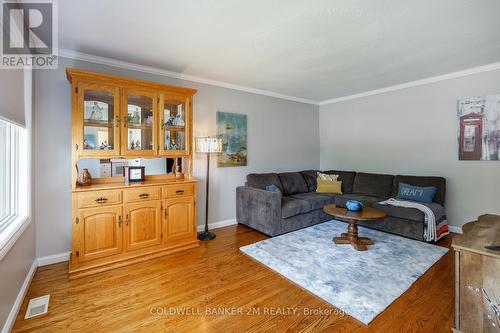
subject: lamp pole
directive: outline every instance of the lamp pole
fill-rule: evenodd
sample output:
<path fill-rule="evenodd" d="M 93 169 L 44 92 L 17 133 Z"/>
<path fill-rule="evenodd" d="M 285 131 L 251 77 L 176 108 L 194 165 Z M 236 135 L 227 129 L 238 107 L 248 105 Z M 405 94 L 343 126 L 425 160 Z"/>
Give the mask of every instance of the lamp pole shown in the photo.
<path fill-rule="evenodd" d="M 204 231 L 198 234 L 198 240 L 213 240 L 216 236 L 215 234 L 209 231 L 208 227 L 209 205 L 209 183 L 210 161 L 210 153 L 220 153 L 222 149 L 221 140 L 220 138 L 204 137 L 200 137 L 195 139 L 196 152 L 203 153 L 207 154 L 207 159 L 206 182 L 206 203 L 205 207 L 206 209 L 205 222 L 205 226 Z"/>
<path fill-rule="evenodd" d="M 207 161 L 206 182 L 206 208 L 205 223 L 205 227 L 204 231 L 198 234 L 198 239 L 201 240 L 213 240 L 216 236 L 216 235 L 208 230 L 208 225 L 209 203 L 209 180 L 210 158 L 210 152 L 208 152 L 207 155 Z"/>

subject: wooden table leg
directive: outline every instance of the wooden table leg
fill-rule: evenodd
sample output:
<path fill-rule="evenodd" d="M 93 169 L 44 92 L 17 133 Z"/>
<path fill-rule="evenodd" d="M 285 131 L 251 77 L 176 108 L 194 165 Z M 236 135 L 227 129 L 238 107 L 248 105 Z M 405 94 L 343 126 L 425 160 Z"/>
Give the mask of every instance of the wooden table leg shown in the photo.
<path fill-rule="evenodd" d="M 347 233 L 342 233 L 340 237 L 334 237 L 333 240 L 335 244 L 351 244 L 356 250 L 361 251 L 367 251 L 367 245 L 373 245 L 374 243 L 372 240 L 366 237 L 358 237 L 358 228 L 356 220 L 349 220 L 348 228 L 347 229 Z"/>

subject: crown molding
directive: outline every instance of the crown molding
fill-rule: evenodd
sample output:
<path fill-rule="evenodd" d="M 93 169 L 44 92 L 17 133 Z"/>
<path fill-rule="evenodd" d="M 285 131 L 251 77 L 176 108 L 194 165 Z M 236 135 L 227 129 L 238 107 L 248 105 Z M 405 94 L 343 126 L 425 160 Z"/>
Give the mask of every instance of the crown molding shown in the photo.
<path fill-rule="evenodd" d="M 427 78 L 387 87 L 383 88 L 345 96 L 319 102 L 320 106 L 331 104 L 364 97 L 385 93 L 409 88 L 428 84 L 435 83 L 440 81 L 452 79 L 466 76 L 480 73 L 492 71 L 500 69 L 500 62 L 490 64 L 486 65 L 467 69 L 442 75 Z"/>
<path fill-rule="evenodd" d="M 181 73 L 167 70 L 155 67 L 141 65 L 128 62 L 79 52 L 65 49 L 58 49 L 58 56 L 61 57 L 84 61 L 104 65 L 122 68 L 151 74 L 155 74 L 177 79 L 178 79 L 220 87 L 256 94 L 307 104 L 319 105 L 318 101 L 311 100 L 282 94 L 270 91 L 239 85 L 229 83 Z"/>
<path fill-rule="evenodd" d="M 84 61 L 104 65 L 121 68 L 178 79 L 236 90 L 261 95 L 302 103 L 321 106 L 390 92 L 447 80 L 500 69 L 500 62 L 490 64 L 423 79 L 386 87 L 369 91 L 340 97 L 322 101 L 318 101 L 292 96 L 282 94 L 274 92 L 220 81 L 167 70 L 155 67 L 141 65 L 109 58 L 97 56 L 76 51 L 64 49 L 59 49 L 58 55 L 61 57 Z"/>

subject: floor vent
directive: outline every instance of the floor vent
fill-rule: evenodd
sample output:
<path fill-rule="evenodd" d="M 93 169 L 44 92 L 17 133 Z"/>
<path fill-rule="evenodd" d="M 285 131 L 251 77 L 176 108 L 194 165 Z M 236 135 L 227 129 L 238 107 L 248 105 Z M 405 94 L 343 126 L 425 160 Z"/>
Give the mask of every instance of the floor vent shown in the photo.
<path fill-rule="evenodd" d="M 25 319 L 27 319 L 45 314 L 48 312 L 48 307 L 49 303 L 50 295 L 47 295 L 32 299 L 29 301 L 28 308 L 26 312 Z"/>

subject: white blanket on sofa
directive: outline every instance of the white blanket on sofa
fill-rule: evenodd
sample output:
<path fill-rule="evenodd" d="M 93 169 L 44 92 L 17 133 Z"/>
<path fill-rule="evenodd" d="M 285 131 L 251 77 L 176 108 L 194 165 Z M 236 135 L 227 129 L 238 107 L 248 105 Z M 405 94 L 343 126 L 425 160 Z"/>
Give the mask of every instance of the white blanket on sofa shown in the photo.
<path fill-rule="evenodd" d="M 432 241 L 436 241 L 440 238 L 446 234 L 442 234 L 438 236 L 437 232 L 438 227 L 436 222 L 441 222 L 438 224 L 446 223 L 446 220 L 442 220 L 443 216 L 439 216 L 440 221 L 437 221 L 436 215 L 433 209 L 422 203 L 410 201 L 402 200 L 398 200 L 394 198 L 389 199 L 378 203 L 384 205 L 390 205 L 399 207 L 412 208 L 418 209 L 424 213 L 424 241 L 428 242 Z"/>

